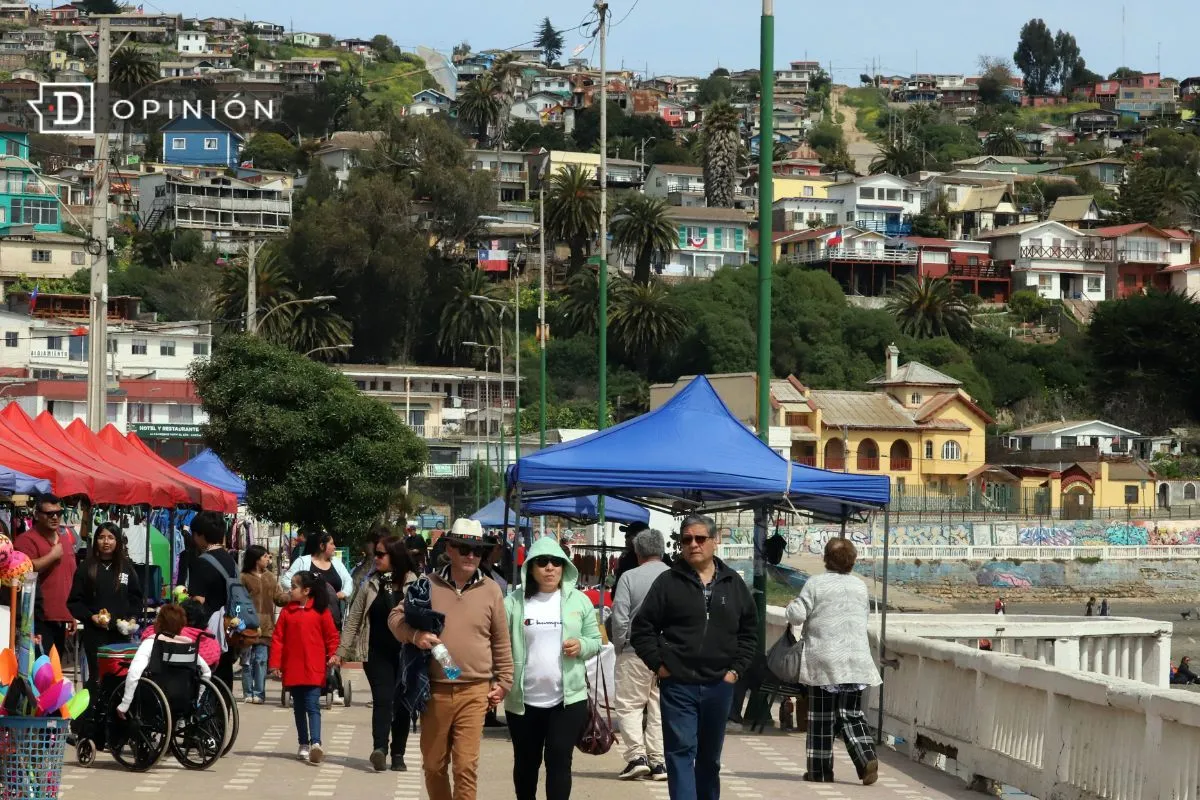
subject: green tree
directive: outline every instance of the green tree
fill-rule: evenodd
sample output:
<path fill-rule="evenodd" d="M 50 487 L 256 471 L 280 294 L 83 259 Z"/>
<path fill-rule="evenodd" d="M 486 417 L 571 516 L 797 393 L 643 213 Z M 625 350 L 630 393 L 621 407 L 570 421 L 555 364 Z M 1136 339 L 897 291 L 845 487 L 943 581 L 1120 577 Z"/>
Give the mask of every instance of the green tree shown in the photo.
<path fill-rule="evenodd" d="M 279 133 L 261 132 L 252 136 L 243 149 L 240 158 L 243 160 L 252 162 L 255 168 L 272 170 L 291 171 L 295 169 L 298 153 L 298 149 Z"/>
<path fill-rule="evenodd" d="M 1037 291 L 1029 289 L 1020 289 L 1013 292 L 1008 301 L 1008 310 L 1023 322 L 1031 322 L 1042 317 L 1049 310 L 1049 303 L 1039 295 Z"/>
<path fill-rule="evenodd" d="M 573 274 L 580 270 L 591 249 L 591 244 L 599 229 L 599 194 L 591 170 L 576 164 L 570 164 L 562 167 L 549 178 L 546 202 L 546 234 L 559 241 L 566 242 L 570 249 L 570 269 Z"/>
<path fill-rule="evenodd" d="M 1149 222 L 1159 227 L 1173 227 L 1191 218 L 1200 210 L 1200 191 L 1195 173 L 1188 174 L 1184 171 L 1140 163 L 1129 170 L 1127 178 L 1122 184 L 1118 197 L 1118 212 L 1122 222 Z"/>
<path fill-rule="evenodd" d="M 1129 78 L 1135 78 L 1140 77 L 1144 74 L 1142 72 L 1125 66 L 1121 66 L 1108 76 L 1108 80 L 1123 80 Z"/>
<path fill-rule="evenodd" d="M 629 361 L 638 364 L 642 374 L 648 377 L 652 360 L 672 348 L 682 337 L 686 328 L 680 309 L 673 303 L 669 292 L 660 282 L 648 282 L 627 287 L 617 295 L 611 317 L 613 335 Z"/>
<path fill-rule="evenodd" d="M 880 148 L 879 153 L 872 161 L 869 168 L 871 174 L 888 174 L 902 176 L 919 171 L 922 167 L 921 154 L 904 142 L 898 142 L 886 143 Z"/>
<path fill-rule="evenodd" d="M 470 350 L 464 348 L 463 342 L 472 341 L 484 344 L 496 344 L 500 335 L 500 313 L 496 304 L 478 298 L 483 297 L 498 298 L 496 287 L 482 270 L 464 264 L 458 267 L 452 284 L 451 293 L 443 306 L 438 333 L 438 346 L 455 363 L 462 363 L 462 356 Z"/>
<path fill-rule="evenodd" d="M 206 443 L 247 480 L 247 503 L 253 514 L 279 522 L 321 526 L 345 540 L 359 542 L 372 523 L 385 512 L 393 492 L 418 472 L 426 458 L 426 447 L 388 406 L 359 392 L 350 380 L 336 371 L 255 337 L 239 336 L 222 340 L 210 359 L 194 362 L 191 373 L 209 420 L 202 428 Z"/>
<path fill-rule="evenodd" d="M 495 126 L 498 130 L 502 106 L 501 96 L 502 90 L 499 82 L 492 73 L 488 72 L 479 75 L 464 88 L 456 102 L 458 118 L 473 132 L 477 134 L 481 142 L 488 139 L 489 129 Z"/>
<path fill-rule="evenodd" d="M 736 110 L 726 102 L 720 102 L 709 107 L 704 115 L 702 132 L 703 166 L 706 199 L 708 207 L 733 208 L 736 183 L 738 151 L 741 144 L 740 121 Z"/>
<path fill-rule="evenodd" d="M 1025 23 L 1021 30 L 1018 45 L 1013 57 L 1014 62 L 1024 75 L 1026 92 L 1030 95 L 1046 95 L 1054 81 L 1059 58 L 1054 36 L 1044 21 L 1038 17 Z"/>
<path fill-rule="evenodd" d="M 895 315 L 903 332 L 914 337 L 924 338 L 950 336 L 960 340 L 967 337 L 971 329 L 970 312 L 960 298 L 955 295 L 953 285 L 946 278 L 937 278 L 902 276 L 887 297 L 887 310 Z"/>
<path fill-rule="evenodd" d="M 550 124 L 542 125 L 529 120 L 516 119 L 508 126 L 505 136 L 507 147 L 512 150 L 528 151 L 540 149 L 551 151 L 569 150 L 567 137 L 562 127 Z"/>
<path fill-rule="evenodd" d="M 148 52 L 136 46 L 126 45 L 116 52 L 110 59 L 110 85 L 114 93 L 120 97 L 128 97 L 137 91 L 159 79 L 159 68 Z"/>
<path fill-rule="evenodd" d="M 563 52 L 564 40 L 562 32 L 555 29 L 549 17 L 545 17 L 536 33 L 535 46 L 541 50 L 545 66 L 550 67 L 559 59 Z"/>
<path fill-rule="evenodd" d="M 568 279 L 564 296 L 559 305 L 559 310 L 565 326 L 573 334 L 595 335 L 598 329 L 599 279 L 598 270 L 590 264 L 572 274 Z M 629 281 L 620 273 L 610 271 L 608 293 L 610 308 L 615 309 L 617 300 L 629 285 Z"/>
<path fill-rule="evenodd" d="M 113 0 L 84 0 L 80 4 L 81 10 L 88 15 L 101 14 L 120 14 L 121 10 L 118 4 Z"/>
<path fill-rule="evenodd" d="M 1004 129 L 993 133 L 988 136 L 984 144 L 984 152 L 989 155 L 998 156 L 1023 156 L 1028 155 L 1028 150 L 1014 129 L 1006 126 Z"/>
<path fill-rule="evenodd" d="M 1007 59 L 989 56 L 981 56 L 978 64 L 981 77 L 978 84 L 980 103 L 989 106 L 996 106 L 1006 102 L 1005 90 L 1012 86 L 1013 71 Z"/>
<path fill-rule="evenodd" d="M 634 282 L 640 285 L 650 284 L 651 279 L 651 266 L 654 259 L 666 259 L 678 244 L 678 229 L 669 212 L 669 207 L 665 200 L 634 192 L 622 196 L 615 209 L 611 229 L 614 247 L 627 259 L 632 259 L 634 263 Z"/>
<path fill-rule="evenodd" d="M 696 104 L 703 106 L 708 106 L 714 103 L 732 100 L 736 93 L 733 84 L 729 79 L 727 70 L 719 69 L 714 71 L 706 78 L 701 80 L 699 84 L 699 90 L 696 97 Z"/>
<path fill-rule="evenodd" d="M 1078 43 L 1072 34 L 1060 30 L 1056 33 L 1054 41 L 1056 56 L 1053 76 L 1051 83 L 1060 85 L 1064 95 L 1070 92 L 1072 78 L 1085 66 Z"/>

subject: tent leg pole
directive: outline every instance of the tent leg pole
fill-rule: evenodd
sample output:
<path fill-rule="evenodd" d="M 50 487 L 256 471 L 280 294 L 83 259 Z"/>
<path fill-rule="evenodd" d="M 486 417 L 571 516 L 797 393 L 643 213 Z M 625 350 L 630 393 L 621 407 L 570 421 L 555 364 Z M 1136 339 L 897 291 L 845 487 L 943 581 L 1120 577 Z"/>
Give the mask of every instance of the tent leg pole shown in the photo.
<path fill-rule="evenodd" d="M 753 515 L 754 527 L 753 550 L 753 596 L 756 608 L 758 641 L 758 652 L 765 657 L 768 644 L 766 640 L 766 570 L 765 547 L 770 508 L 759 506 L 754 509 Z M 746 724 L 761 722 L 764 726 L 770 722 L 771 709 L 764 694 L 756 688 L 751 694 L 750 700 L 743 716 Z M 739 708 L 735 710 L 740 713 L 743 709 Z"/>
<path fill-rule="evenodd" d="M 886 675 L 886 628 L 888 608 L 888 575 L 890 540 L 890 507 L 884 507 L 884 544 L 882 578 L 881 605 L 881 620 L 879 640 L 879 658 L 881 677 Z M 877 744 L 882 744 L 883 739 L 884 711 L 884 687 L 886 679 L 878 687 L 878 719 L 876 737 Z"/>
<path fill-rule="evenodd" d="M 512 573 L 508 591 L 512 594 L 519 582 L 519 573 L 520 567 L 517 562 L 518 545 L 518 541 L 523 541 L 523 536 L 521 528 L 521 510 L 520 497 L 519 492 L 516 494 L 514 506 L 515 510 L 515 525 L 516 529 L 512 545 Z M 505 522 L 508 518 L 507 505 L 507 494 L 506 497 L 506 503 Z M 506 525 L 504 538 L 507 544 L 507 527 Z"/>
<path fill-rule="evenodd" d="M 169 555 L 166 580 L 167 596 L 171 597 L 174 589 L 176 577 L 176 560 L 175 543 L 176 521 L 176 509 L 171 509 L 168 519 L 168 525 L 169 529 L 168 533 Z"/>
<path fill-rule="evenodd" d="M 152 556 L 152 518 L 153 506 L 148 506 L 146 512 L 146 552 L 145 575 L 143 595 L 144 603 L 149 594 L 151 583 L 151 574 L 153 561 Z"/>

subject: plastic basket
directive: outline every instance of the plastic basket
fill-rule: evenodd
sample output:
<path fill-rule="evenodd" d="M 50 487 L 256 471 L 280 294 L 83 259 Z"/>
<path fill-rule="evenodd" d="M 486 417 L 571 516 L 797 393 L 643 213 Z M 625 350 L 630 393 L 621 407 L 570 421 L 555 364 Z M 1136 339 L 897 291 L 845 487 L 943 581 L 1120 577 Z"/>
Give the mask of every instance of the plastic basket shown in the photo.
<path fill-rule="evenodd" d="M 47 717 L 0 717 L 0 797 L 4 800 L 58 800 L 69 724 L 66 719 Z"/>

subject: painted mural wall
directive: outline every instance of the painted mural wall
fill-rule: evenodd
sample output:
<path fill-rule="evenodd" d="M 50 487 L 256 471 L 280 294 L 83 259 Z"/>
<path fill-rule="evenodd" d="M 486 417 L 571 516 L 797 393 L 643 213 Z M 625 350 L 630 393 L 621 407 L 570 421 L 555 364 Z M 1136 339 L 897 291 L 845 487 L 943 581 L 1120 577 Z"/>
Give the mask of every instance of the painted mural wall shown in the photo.
<path fill-rule="evenodd" d="M 935 584 L 944 587 L 983 587 L 1004 590 L 1070 588 L 1077 589 L 1118 590 L 1122 587 L 1142 586 L 1158 592 L 1193 591 L 1195 587 L 1195 565 L 1187 562 L 1164 560 L 1113 560 L 1094 563 L 1041 561 L 986 561 L 931 560 L 927 561 L 894 561 L 889 566 L 889 582 L 898 585 Z M 870 562 L 860 562 L 854 569 L 862 575 L 873 576 L 874 565 Z"/>

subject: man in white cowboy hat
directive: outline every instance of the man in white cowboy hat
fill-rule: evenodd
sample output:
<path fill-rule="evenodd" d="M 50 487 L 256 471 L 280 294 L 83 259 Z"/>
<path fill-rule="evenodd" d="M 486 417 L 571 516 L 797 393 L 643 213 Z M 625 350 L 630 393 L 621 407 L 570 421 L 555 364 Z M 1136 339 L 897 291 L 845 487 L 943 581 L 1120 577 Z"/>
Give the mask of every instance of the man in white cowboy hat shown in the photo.
<path fill-rule="evenodd" d="M 390 612 L 389 627 L 398 640 L 428 650 L 443 643 L 462 674 L 454 680 L 449 679 L 435 658 L 430 661 L 431 696 L 421 723 L 421 748 L 426 787 L 430 800 L 475 800 L 477 792 L 477 770 L 485 716 L 490 707 L 498 706 L 512 686 L 514 669 L 502 593 L 497 585 L 480 570 L 481 561 L 495 545 L 477 520 L 457 519 L 449 533 L 444 536 L 449 563 L 430 572 L 432 610 L 445 615 L 445 627 L 440 636 L 414 629 L 406 623 L 403 603 Z M 453 792 L 450 780 L 451 766 L 453 771 Z"/>

